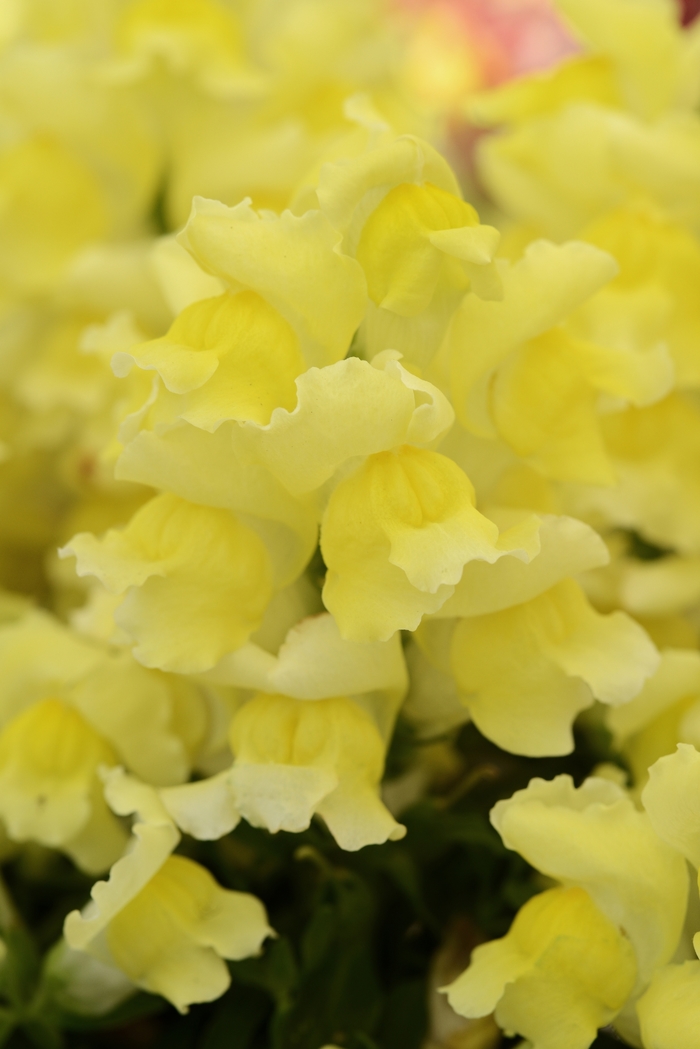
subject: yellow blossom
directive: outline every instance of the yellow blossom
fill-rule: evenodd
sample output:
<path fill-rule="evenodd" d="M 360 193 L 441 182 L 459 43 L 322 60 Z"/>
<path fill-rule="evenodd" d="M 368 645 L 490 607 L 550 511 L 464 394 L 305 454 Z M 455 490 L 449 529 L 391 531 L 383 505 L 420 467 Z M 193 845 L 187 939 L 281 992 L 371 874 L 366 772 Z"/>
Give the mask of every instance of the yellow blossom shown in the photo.
<path fill-rule="evenodd" d="M 118 624 L 135 642 L 134 654 L 144 665 L 185 672 L 205 671 L 227 652 L 243 645 L 260 623 L 272 591 L 270 558 L 261 539 L 229 512 L 189 504 L 167 493 L 148 502 L 134 516 L 123 531 L 110 530 L 101 541 L 87 533 L 77 536 L 64 550 L 63 556 L 77 556 L 79 575 L 96 575 L 112 593 L 126 595 L 114 616 Z"/>
<path fill-rule="evenodd" d="M 98 882 L 92 888 L 92 901 L 82 914 L 74 910 L 66 919 L 64 933 L 70 947 L 92 953 L 97 959 L 121 970 L 129 979 L 150 992 L 164 995 L 183 1013 L 191 1003 L 217 999 L 229 986 L 230 977 L 223 958 L 239 959 L 259 953 L 262 942 L 271 933 L 262 904 L 252 895 L 222 889 L 206 869 L 184 857 L 171 855 L 180 836 L 154 791 L 122 775 L 115 775 L 107 784 L 107 797 L 115 811 L 124 816 L 137 811 L 131 850 L 113 866 L 108 882 Z"/>
<path fill-rule="evenodd" d="M 532 898 L 519 911 L 506 937 L 475 948 L 470 967 L 445 990 L 451 1005 L 458 1013 L 470 1017 L 485 1016 L 495 1008 L 495 1019 L 505 1031 L 523 1034 L 539 1049 L 588 1049 L 599 1028 L 610 1022 L 625 1003 L 635 984 L 636 966 L 633 948 L 617 926 L 598 909 L 586 890 L 577 887 L 551 889 Z"/>

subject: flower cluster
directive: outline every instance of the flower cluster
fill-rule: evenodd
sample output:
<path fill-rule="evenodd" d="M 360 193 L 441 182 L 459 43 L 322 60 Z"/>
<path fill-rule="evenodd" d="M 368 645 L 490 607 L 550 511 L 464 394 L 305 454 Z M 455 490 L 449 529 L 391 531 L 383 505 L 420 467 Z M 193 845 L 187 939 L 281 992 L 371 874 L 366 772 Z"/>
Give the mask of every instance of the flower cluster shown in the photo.
<path fill-rule="evenodd" d="M 606 1024 L 643 1049 L 693 1049 L 699 1036 L 700 920 L 687 869 L 700 859 L 700 657 L 695 609 L 700 601 L 700 117 L 700 33 L 680 28 L 673 0 L 557 0 L 581 48 L 552 70 L 511 81 L 468 101 L 472 121 L 495 130 L 479 140 L 480 177 L 497 206 L 480 216 L 463 195 L 401 76 L 390 24 L 370 0 L 144 0 L 10 4 L 0 23 L 0 430 L 0 574 L 7 591 L 0 602 L 0 810 L 6 855 L 28 842 L 59 850 L 97 880 L 87 907 L 66 917 L 64 952 L 88 954 L 124 996 L 140 986 L 184 1010 L 222 995 L 231 980 L 225 961 L 255 956 L 274 933 L 258 898 L 222 887 L 207 869 L 178 851 L 183 837 L 216 842 L 240 824 L 299 834 L 318 817 L 343 851 L 400 840 L 407 832 L 379 790 L 398 715 L 425 741 L 471 723 L 503 752 L 534 758 L 571 754 L 579 716 L 610 731 L 632 779 L 608 765 L 578 786 L 569 778 L 535 779 L 491 811 L 502 841 L 549 880 L 521 909 L 506 937 L 477 947 L 467 970 L 445 989 L 452 1008 L 466 1018 L 489 1016 L 537 1049 L 586 1049 Z M 43 611 L 9 590 L 39 593 Z"/>

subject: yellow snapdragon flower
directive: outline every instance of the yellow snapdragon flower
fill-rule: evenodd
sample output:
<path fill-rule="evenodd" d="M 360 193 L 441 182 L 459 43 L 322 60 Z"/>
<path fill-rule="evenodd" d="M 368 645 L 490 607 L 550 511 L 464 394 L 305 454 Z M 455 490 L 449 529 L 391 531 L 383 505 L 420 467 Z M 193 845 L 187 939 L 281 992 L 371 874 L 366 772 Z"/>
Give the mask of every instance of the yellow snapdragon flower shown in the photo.
<path fill-rule="evenodd" d="M 700 445 L 700 413 L 692 395 L 680 392 L 671 394 L 656 404 L 643 408 L 630 407 L 601 417 L 601 426 L 607 453 L 618 477 L 615 487 L 578 489 L 567 495 L 567 507 L 576 516 L 588 517 L 592 514 L 610 526 L 635 530 L 650 542 L 685 555 L 695 555 L 700 548 L 700 532 L 697 525 L 700 494 L 695 466 Z"/>
<path fill-rule="evenodd" d="M 134 655 L 143 665 L 190 673 L 209 669 L 227 652 L 243 645 L 260 623 L 272 593 L 272 567 L 263 540 L 228 511 L 192 505 L 166 492 L 143 505 L 123 531 L 110 530 L 101 541 L 88 533 L 79 534 L 62 551 L 62 556 L 76 556 L 78 575 L 95 575 L 112 593 L 126 594 L 115 614 L 115 620 L 135 643 Z"/>
<path fill-rule="evenodd" d="M 66 145 L 49 135 L 36 135 L 0 152 L 0 189 L 2 204 L 0 212 L 0 248 L 3 264 L 0 268 L 0 282 L 5 288 L 21 294 L 45 291 L 59 278 L 73 254 L 87 242 L 103 238 L 108 231 L 109 218 L 102 190 L 94 175 Z"/>
<path fill-rule="evenodd" d="M 595 612 L 574 580 L 565 580 L 533 600 L 487 616 L 459 619 L 451 641 L 451 668 L 464 702 L 480 730 L 507 750 L 534 755 L 571 752 L 574 744 L 570 726 L 578 713 L 592 704 L 594 698 L 614 706 L 631 700 L 658 666 L 659 654 L 642 628 L 619 610 L 607 617 Z"/>
<path fill-rule="evenodd" d="M 518 752 L 551 753 L 550 748 L 572 749 L 571 723 L 577 712 L 591 704 L 593 695 L 624 708 L 658 666 L 658 654 L 640 627 L 620 611 L 614 619 L 597 614 L 570 576 L 604 565 L 609 561 L 608 550 L 598 534 L 582 522 L 562 515 L 538 514 L 540 551 L 529 563 L 508 557 L 495 563 L 469 562 L 452 597 L 420 626 L 409 649 L 412 669 L 411 690 L 403 713 L 420 728 L 421 735 L 433 735 L 473 717 L 481 731 L 504 748 Z M 503 522 L 525 512 L 495 506 L 488 511 Z M 508 636 L 517 662 L 509 673 L 501 642 Z M 579 644 L 586 655 L 576 669 L 570 658 Z M 522 670 L 525 665 L 533 687 L 524 690 Z M 621 654 L 632 649 L 637 653 L 632 659 Z"/>
<path fill-rule="evenodd" d="M 470 967 L 447 990 L 454 1007 L 467 1016 L 483 1015 L 495 1006 L 497 1019 L 509 1032 L 525 1034 L 535 1046 L 547 1049 L 562 1046 L 586 1049 L 600 1025 L 611 1021 L 633 1045 L 640 1042 L 636 1003 L 644 1023 L 645 990 L 651 997 L 647 1030 L 662 1031 L 655 987 L 671 971 L 670 984 L 679 986 L 671 960 L 678 947 L 686 915 L 688 878 L 683 856 L 656 833 L 656 821 L 637 809 L 622 789 L 609 780 L 590 778 L 577 789 L 568 775 L 549 782 L 533 778 L 527 788 L 496 804 L 490 818 L 505 843 L 559 885 L 530 900 L 519 912 L 507 937 L 475 949 Z M 671 1041 L 655 1041 L 656 1034 L 643 1042 L 645 1049 L 670 1046 Z M 681 1012 L 679 1029 L 688 1021 Z"/>
<path fill-rule="evenodd" d="M 665 348 L 647 353 L 591 341 L 589 332 L 567 323 L 578 309 L 616 275 L 617 267 L 611 255 L 578 241 L 559 246 L 536 240 L 516 264 L 501 263 L 504 290 L 502 302 L 488 302 L 467 295 L 454 314 L 441 349 L 439 365 L 447 377 L 459 422 L 477 436 L 504 441 L 518 456 L 555 480 L 612 485 L 616 477 L 604 443 L 599 408 L 601 394 L 642 406 L 660 398 L 672 387 L 673 370 Z"/>
<path fill-rule="evenodd" d="M 695 1049 L 700 1043 L 698 1035 L 698 992 L 700 988 L 700 962 L 693 960 L 660 968 L 655 974 L 648 989 L 638 1002 L 637 1007 L 643 1049 L 674 1049 L 679 1046 Z"/>
<path fill-rule="evenodd" d="M 581 335 L 602 345 L 615 345 L 658 357 L 666 344 L 673 362 L 675 384 L 680 387 L 696 387 L 700 379 L 700 356 L 697 349 L 700 315 L 694 291 L 700 272 L 700 242 L 682 223 L 671 220 L 662 210 L 640 201 L 633 201 L 599 217 L 580 233 L 583 239 L 610 253 L 619 265 L 620 273 L 580 309 L 574 324 Z M 664 381 L 660 372 L 655 383 L 657 399 L 663 390 Z"/>
<path fill-rule="evenodd" d="M 94 873 L 106 869 L 122 851 L 126 841 L 119 824 L 105 805 L 98 775 L 100 767 L 122 763 L 150 783 L 165 786 L 185 781 L 209 731 L 207 699 L 195 685 L 141 668 L 126 651 L 116 652 L 82 638 L 45 613 L 32 611 L 0 627 L 0 779 L 3 785 L 0 815 L 12 840 L 32 840 L 64 850 L 83 868 Z"/>
<path fill-rule="evenodd" d="M 118 773 L 107 784 L 106 793 L 111 806 L 121 815 L 137 813 L 131 850 L 113 866 L 108 882 L 97 882 L 92 890 L 92 900 L 83 913 L 74 910 L 65 920 L 64 935 L 71 948 L 88 952 L 99 960 L 118 969 L 141 988 L 163 995 L 183 1013 L 194 1002 L 211 1001 L 225 992 L 231 980 L 223 958 L 239 959 L 259 953 L 263 940 L 272 933 L 262 904 L 250 894 L 223 890 L 205 868 L 184 857 L 171 855 L 179 840 L 178 831 L 153 790 Z"/>
<path fill-rule="evenodd" d="M 207 681 L 238 687 L 238 699 L 228 734 L 234 761 L 231 768 L 209 779 L 160 791 L 161 800 L 179 827 L 198 838 L 218 837 L 234 827 L 242 815 L 253 825 L 294 832 L 306 829 L 315 813 L 321 815 L 341 848 L 350 850 L 402 837 L 406 830 L 391 817 L 379 798 L 379 784 L 383 771 L 385 753 L 408 681 L 398 635 L 387 642 L 344 641 L 333 618 L 328 613 L 303 619 L 288 631 L 276 654 L 251 643 L 224 659 L 205 676 Z"/>
<path fill-rule="evenodd" d="M 246 60 L 240 24 L 236 14 L 227 4 L 213 0 L 133 0 L 124 7 L 114 29 L 114 42 L 117 58 L 111 72 L 112 77 L 135 79 L 148 73 L 161 60 L 172 74 L 194 74 L 199 86 L 215 94 L 245 95 L 257 92 L 264 84 Z"/>
<path fill-rule="evenodd" d="M 92 872 L 103 870 L 123 851 L 126 838 L 104 802 L 97 770 L 102 766 L 114 766 L 117 761 L 114 751 L 73 706 L 57 698 L 48 697 L 35 703 L 6 724 L 0 734 L 0 814 L 11 839 L 18 841 L 32 840 L 65 851 L 82 867 Z"/>
<path fill-rule="evenodd" d="M 259 693 L 235 715 L 230 728 L 230 744 L 236 760 L 230 776 L 237 806 L 249 822 L 272 830 L 300 831 L 306 829 L 314 812 L 320 813 L 340 846 L 348 850 L 403 837 L 406 829 L 396 822 L 377 797 L 384 761 L 384 743 L 370 715 L 352 700 L 342 697 L 312 701 Z"/>
<path fill-rule="evenodd" d="M 633 947 L 616 925 L 599 910 L 585 890 L 576 887 L 551 889 L 533 897 L 520 909 L 507 936 L 475 948 L 469 968 L 444 990 L 453 1009 L 466 1017 L 486 1016 L 495 1009 L 495 1019 L 506 1032 L 516 1032 L 527 1037 L 535 1049 L 588 1049 L 599 1028 L 609 1023 L 626 1002 L 635 984 L 636 966 Z"/>
<path fill-rule="evenodd" d="M 508 848 L 515 849 L 537 869 L 564 885 L 584 888 L 600 910 L 628 936 L 636 955 L 639 990 L 645 986 L 655 969 L 671 960 L 678 944 L 686 912 L 688 875 L 683 857 L 660 838 L 647 813 L 638 811 L 622 789 L 611 782 L 593 777 L 577 789 L 569 776 L 562 775 L 549 782 L 537 778 L 510 798 L 496 803 L 490 818 Z"/>
<path fill-rule="evenodd" d="M 431 362 L 452 312 L 469 289 L 488 300 L 502 295 L 500 278 L 493 259 L 501 235 L 491 226 L 481 224 L 474 208 L 463 201 L 455 177 L 446 162 L 426 143 L 406 135 L 371 147 L 356 157 L 324 165 L 320 170 L 316 195 L 322 211 L 342 234 L 342 252 L 357 259 L 365 274 L 370 299 L 361 334 L 369 358 L 391 346 L 422 368 Z"/>
<path fill-rule="evenodd" d="M 631 701 L 606 713 L 606 723 L 612 732 L 615 743 L 629 763 L 638 791 L 645 785 L 649 768 L 661 757 L 673 753 L 677 744 L 700 744 L 700 654 L 693 650 L 667 649 L 661 653 L 661 662 L 657 671 Z"/>

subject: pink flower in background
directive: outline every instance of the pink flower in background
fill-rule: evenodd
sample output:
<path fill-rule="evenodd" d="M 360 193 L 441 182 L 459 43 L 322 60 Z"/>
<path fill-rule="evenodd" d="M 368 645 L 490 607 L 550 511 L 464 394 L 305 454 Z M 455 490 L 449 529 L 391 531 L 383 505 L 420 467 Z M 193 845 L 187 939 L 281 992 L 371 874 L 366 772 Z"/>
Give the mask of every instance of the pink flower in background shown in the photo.
<path fill-rule="evenodd" d="M 579 51 L 580 47 L 556 12 L 552 0 L 390 0 L 397 12 L 407 19 L 407 41 L 405 71 L 409 89 L 417 103 L 442 124 L 442 145 L 466 187 L 472 185 L 475 176 L 473 165 L 475 142 L 482 133 L 465 122 L 463 104 L 471 93 L 527 73 L 552 66 L 562 59 Z"/>
<path fill-rule="evenodd" d="M 448 108 L 470 91 L 493 85 L 522 74 L 547 67 L 579 49 L 549 0 L 395 0 L 397 7 L 412 16 L 413 28 L 409 54 L 409 73 L 417 90 L 427 103 Z"/>

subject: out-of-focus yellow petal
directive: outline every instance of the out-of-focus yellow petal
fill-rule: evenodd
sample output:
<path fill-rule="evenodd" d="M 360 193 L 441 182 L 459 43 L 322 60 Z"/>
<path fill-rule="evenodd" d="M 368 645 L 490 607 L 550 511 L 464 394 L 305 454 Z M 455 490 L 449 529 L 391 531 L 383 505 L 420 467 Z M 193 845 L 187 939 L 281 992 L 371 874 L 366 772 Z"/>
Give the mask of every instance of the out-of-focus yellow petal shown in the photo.
<path fill-rule="evenodd" d="M 659 837 L 684 855 L 696 868 L 700 868 L 700 753 L 691 745 L 679 742 L 676 751 L 659 759 L 649 770 L 649 780 L 642 793 L 643 804 Z"/>
<path fill-rule="evenodd" d="M 693 1049 L 700 1047 L 700 962 L 693 960 L 681 964 L 664 966 L 655 973 L 648 988 L 638 1001 L 636 1006 L 640 1024 L 644 1049 Z"/>
<path fill-rule="evenodd" d="M 652 119 L 658 116 L 674 101 L 678 88 L 681 54 L 681 35 L 676 8 L 671 0 L 650 0 L 644 3 L 630 3 L 625 0 L 557 0 L 557 5 L 595 51 L 609 57 L 614 64 L 620 89 L 628 106 L 641 116 Z"/>

